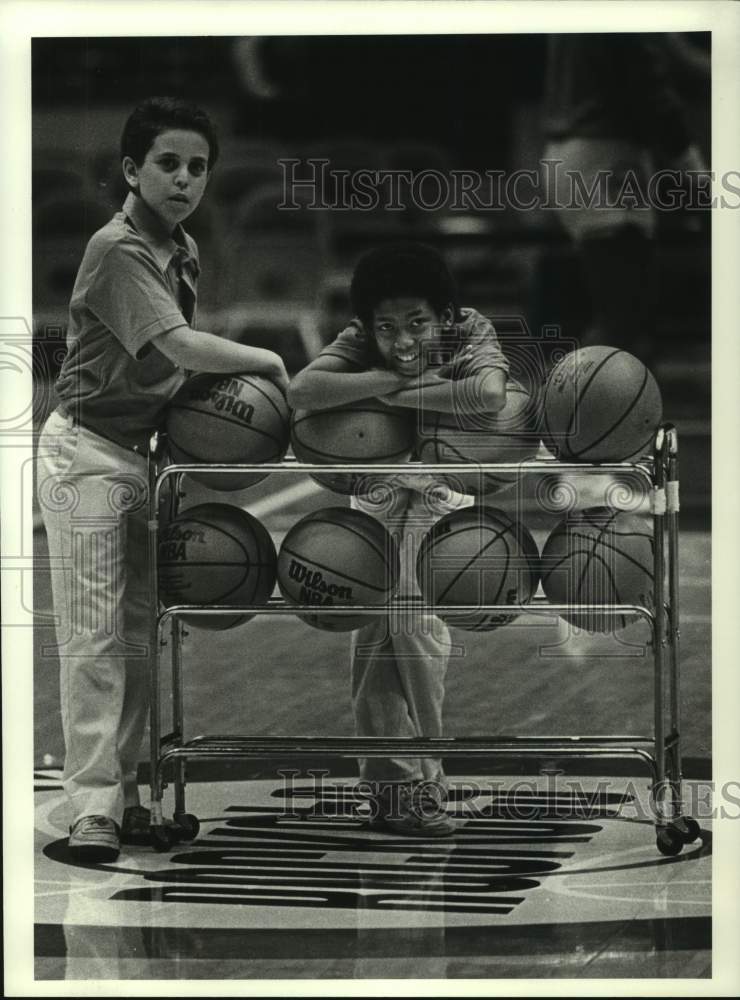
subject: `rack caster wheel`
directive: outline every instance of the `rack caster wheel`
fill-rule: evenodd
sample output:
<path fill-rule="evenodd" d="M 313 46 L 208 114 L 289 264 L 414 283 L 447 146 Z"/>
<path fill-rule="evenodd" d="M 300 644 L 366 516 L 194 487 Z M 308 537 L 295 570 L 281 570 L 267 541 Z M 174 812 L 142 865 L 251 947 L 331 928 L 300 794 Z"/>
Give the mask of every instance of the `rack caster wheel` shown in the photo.
<path fill-rule="evenodd" d="M 681 851 L 685 843 L 684 836 L 672 825 L 658 831 L 656 838 L 656 846 L 661 854 L 669 857 L 678 855 Z"/>
<path fill-rule="evenodd" d="M 150 833 L 151 844 L 155 851 L 160 852 L 165 852 L 171 849 L 178 841 L 177 833 L 170 826 L 151 826 Z"/>
<path fill-rule="evenodd" d="M 185 841 L 192 841 L 197 837 L 200 830 L 200 824 L 198 819 L 194 814 L 184 813 L 175 816 L 174 819 L 180 831 L 180 838 Z"/>
<path fill-rule="evenodd" d="M 689 844 L 700 838 L 701 833 L 701 829 L 697 821 L 690 817 L 680 817 L 672 826 L 683 840 L 683 844 Z"/>

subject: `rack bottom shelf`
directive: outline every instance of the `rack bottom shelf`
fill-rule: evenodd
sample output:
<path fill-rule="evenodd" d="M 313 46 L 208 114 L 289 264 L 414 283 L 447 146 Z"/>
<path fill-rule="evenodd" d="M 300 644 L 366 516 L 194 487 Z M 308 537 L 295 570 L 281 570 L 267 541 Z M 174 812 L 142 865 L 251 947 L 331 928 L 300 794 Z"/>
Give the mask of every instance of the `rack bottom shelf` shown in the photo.
<path fill-rule="evenodd" d="M 503 756 L 551 756 L 561 758 L 638 758 L 648 767 L 654 782 L 658 781 L 656 757 L 650 748 L 655 748 L 654 738 L 642 735 L 526 737 L 507 736 L 472 738 L 385 738 L 299 737 L 291 738 L 231 736 L 198 736 L 186 742 L 179 742 L 173 733 L 162 744 L 157 771 L 161 774 L 168 763 L 180 760 L 203 758 L 293 758 L 299 754 L 314 758 L 400 757 Z"/>
<path fill-rule="evenodd" d="M 174 732 L 163 743 L 153 778 L 151 840 L 155 850 L 167 850 L 180 841 L 192 840 L 197 836 L 199 825 L 196 817 L 186 812 L 184 806 L 184 764 L 189 760 L 257 759 L 264 758 L 293 760 L 300 755 L 313 759 L 401 756 L 533 758 L 580 759 L 630 758 L 641 760 L 652 777 L 651 794 L 663 791 L 659 778 L 660 773 L 654 737 L 638 735 L 523 737 L 511 736 L 464 738 L 393 739 L 357 737 L 292 737 L 200 736 L 183 743 Z M 656 845 L 660 853 L 667 856 L 678 854 L 684 846 L 698 839 L 701 832 L 695 820 L 683 814 L 679 777 L 668 783 L 667 801 L 661 801 L 656 793 L 653 805 Z M 165 785 L 164 776 L 168 765 L 176 765 L 179 795 L 173 822 L 164 821 L 162 802 Z"/>

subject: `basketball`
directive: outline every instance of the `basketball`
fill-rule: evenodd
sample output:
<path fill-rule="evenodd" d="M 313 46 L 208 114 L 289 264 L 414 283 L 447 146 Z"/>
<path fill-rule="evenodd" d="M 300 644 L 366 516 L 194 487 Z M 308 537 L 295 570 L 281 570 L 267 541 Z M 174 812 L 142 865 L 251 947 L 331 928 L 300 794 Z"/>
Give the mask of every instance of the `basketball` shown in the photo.
<path fill-rule="evenodd" d="M 546 382 L 544 398 L 543 439 L 546 447 L 563 461 L 618 462 L 636 459 L 649 448 L 662 418 L 662 404 L 660 391 L 654 377 L 638 358 L 620 349 L 602 346 L 592 346 L 575 351 L 565 356 L 551 371 Z"/>
<path fill-rule="evenodd" d="M 557 525 L 548 538 L 542 552 L 542 583 L 546 595 L 552 603 L 593 604 L 639 604 L 650 610 L 654 607 L 653 588 L 653 535 L 649 521 L 638 516 L 606 507 L 595 507 L 572 513 Z M 634 616 L 592 613 L 588 615 L 562 615 L 565 619 L 577 627 L 592 632 L 605 632 L 619 630 L 635 620 Z"/>
<path fill-rule="evenodd" d="M 172 459 L 178 463 L 256 463 L 281 461 L 287 450 L 289 439 L 289 408 L 281 391 L 273 382 L 259 375 L 245 373 L 225 376 L 209 374 L 195 376 L 182 387 L 169 404 L 166 425 Z M 266 478 L 267 473 L 188 474 L 214 490 L 231 491 L 245 488 Z"/>
<path fill-rule="evenodd" d="M 527 604 L 535 594 L 539 580 L 539 556 L 537 546 L 528 530 L 521 524 L 513 521 L 504 512 L 492 507 L 476 505 L 444 515 L 432 528 L 422 541 L 417 558 L 416 573 L 425 602 L 450 605 Z M 515 620 L 517 614 L 481 611 L 441 615 L 448 623 L 469 631 L 490 631 Z"/>
<path fill-rule="evenodd" d="M 312 463 L 384 463 L 393 464 L 407 461 L 413 449 L 415 420 L 414 413 L 409 409 L 387 406 L 375 400 L 369 399 L 346 404 L 336 408 L 318 411 L 297 410 L 292 417 L 291 442 L 296 458 L 300 461 Z M 314 475 L 314 479 L 327 488 L 340 494 L 362 493 L 365 476 L 361 473 Z"/>
<path fill-rule="evenodd" d="M 287 534 L 280 549 L 277 566 L 277 578 L 279 589 L 287 601 L 319 607 L 360 604 L 385 605 L 396 588 L 400 570 L 400 558 L 397 545 L 380 522 L 367 513 L 347 508 L 333 507 L 313 512 L 294 525 Z M 329 631 L 349 631 L 367 624 L 378 616 L 367 615 L 322 615 L 318 613 L 298 616 L 312 627 Z"/>
<path fill-rule="evenodd" d="M 417 448 L 420 460 L 425 463 L 492 463 L 496 462 L 517 463 L 535 457 L 540 443 L 540 416 L 537 395 L 529 393 L 518 384 L 508 384 L 505 405 L 497 414 L 458 414 L 433 412 L 420 414 L 420 425 L 417 435 Z M 462 472 L 458 475 L 444 477 L 448 485 L 456 491 L 476 496 L 488 495 L 508 487 L 516 481 L 519 472 Z"/>
<path fill-rule="evenodd" d="M 270 597 L 275 586 L 277 557 L 275 547 L 267 530 L 256 518 L 239 508 L 226 504 L 208 503 L 187 509 L 170 522 L 160 534 L 158 550 L 159 583 L 161 599 L 165 605 L 183 604 L 264 605 Z M 208 629 L 226 629 L 250 620 L 252 615 L 183 616 L 189 624 Z"/>

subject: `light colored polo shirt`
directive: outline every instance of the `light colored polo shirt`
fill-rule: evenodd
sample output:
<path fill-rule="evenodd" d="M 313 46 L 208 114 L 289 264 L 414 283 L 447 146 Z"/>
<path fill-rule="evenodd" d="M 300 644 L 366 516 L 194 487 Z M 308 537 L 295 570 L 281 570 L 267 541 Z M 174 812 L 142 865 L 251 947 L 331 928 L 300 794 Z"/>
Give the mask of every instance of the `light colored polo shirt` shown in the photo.
<path fill-rule="evenodd" d="M 477 374 L 486 369 L 498 368 L 509 374 L 509 364 L 502 350 L 493 326 L 487 318 L 472 308 L 461 308 L 458 322 L 449 332 L 445 330 L 440 339 L 439 350 L 432 352 L 432 362 L 441 377 L 458 380 Z M 367 332 L 358 321 L 354 320 L 321 353 L 318 357 L 335 357 L 344 360 L 351 371 L 365 371 L 385 364 L 376 346 L 372 334 Z"/>
<path fill-rule="evenodd" d="M 67 353 L 55 385 L 64 409 L 86 427 L 127 447 L 145 448 L 150 434 L 161 425 L 166 405 L 185 380 L 185 373 L 150 344 L 153 339 L 178 327 L 193 326 L 199 263 L 196 243 L 178 226 L 172 236 L 164 232 L 159 221 L 141 199 L 130 193 L 119 213 L 90 239 L 78 272 L 71 298 L 67 336 Z"/>

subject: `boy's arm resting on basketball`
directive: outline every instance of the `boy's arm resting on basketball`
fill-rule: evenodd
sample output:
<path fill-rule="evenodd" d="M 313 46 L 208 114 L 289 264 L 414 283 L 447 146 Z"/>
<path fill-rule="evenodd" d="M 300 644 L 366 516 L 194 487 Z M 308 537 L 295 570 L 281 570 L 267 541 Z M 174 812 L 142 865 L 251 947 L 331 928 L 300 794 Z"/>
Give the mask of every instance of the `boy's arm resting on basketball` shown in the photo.
<path fill-rule="evenodd" d="M 195 330 L 186 326 L 181 326 L 160 335 L 152 340 L 152 344 L 174 364 L 191 371 L 219 373 L 250 372 L 262 375 L 276 383 L 283 391 L 287 393 L 289 379 L 283 362 L 279 355 L 269 350 L 237 343 L 207 332 Z"/>
<path fill-rule="evenodd" d="M 455 380 L 444 378 L 433 370 L 428 370 L 400 389 L 382 396 L 381 400 L 391 405 L 449 413 L 495 413 L 502 409 L 506 402 L 506 372 L 501 367 L 483 369 L 462 379 Z"/>
<path fill-rule="evenodd" d="M 355 371 L 347 360 L 334 356 L 320 356 L 294 377 L 289 386 L 287 396 L 289 405 L 296 409 L 322 410 L 363 399 L 379 397 L 396 390 L 408 382 L 406 378 L 390 370 L 375 367 L 364 371 Z"/>

